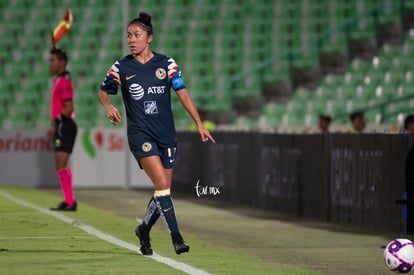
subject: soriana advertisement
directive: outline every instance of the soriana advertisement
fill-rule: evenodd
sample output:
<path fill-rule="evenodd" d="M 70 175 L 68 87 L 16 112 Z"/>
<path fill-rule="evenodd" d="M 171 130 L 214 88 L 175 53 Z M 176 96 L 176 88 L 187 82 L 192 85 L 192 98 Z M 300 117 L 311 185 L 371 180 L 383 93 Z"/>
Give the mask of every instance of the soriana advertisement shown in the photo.
<path fill-rule="evenodd" d="M 59 187 L 59 183 L 58 178 L 55 172 L 55 168 L 52 144 L 47 139 L 46 131 L 42 130 L 0 130 L 0 184 L 4 184 L 20 186 L 55 186 Z"/>
<path fill-rule="evenodd" d="M 94 129 L 79 129 L 69 164 L 72 169 L 74 186 L 99 188 L 120 187 L 124 188 L 135 187 L 153 187 L 145 173 L 139 168 L 137 163 L 130 153 L 124 129 Z M 46 136 L 46 130 L 0 130 L 0 184 L 30 186 L 59 187 L 59 182 L 55 170 L 53 148 Z"/>
<path fill-rule="evenodd" d="M 71 159 L 71 166 L 73 169 L 73 180 L 75 186 L 100 187 L 106 187 L 125 186 L 126 182 L 126 173 L 125 168 L 127 163 L 126 154 L 126 150 L 127 144 L 122 130 L 100 129 L 78 129 L 77 137 Z"/>
<path fill-rule="evenodd" d="M 152 185 L 143 171 L 139 169 L 138 165 L 129 150 L 126 134 L 124 129 L 103 129 L 96 128 L 92 129 L 79 129 L 70 167 L 73 167 L 73 177 L 75 186 L 95 187 L 121 187 L 125 188 L 134 187 L 151 187 Z"/>

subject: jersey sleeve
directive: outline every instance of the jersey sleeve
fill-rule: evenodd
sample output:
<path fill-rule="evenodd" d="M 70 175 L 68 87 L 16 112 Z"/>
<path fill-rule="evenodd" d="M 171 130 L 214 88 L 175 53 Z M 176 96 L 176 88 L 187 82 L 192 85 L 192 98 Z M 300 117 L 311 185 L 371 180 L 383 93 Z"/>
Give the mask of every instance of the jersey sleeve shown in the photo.
<path fill-rule="evenodd" d="M 109 94 L 117 94 L 118 89 L 121 85 L 121 83 L 119 73 L 119 61 L 116 61 L 110 68 L 107 73 L 105 78 L 101 85 L 101 90 L 106 92 Z"/>
<path fill-rule="evenodd" d="M 185 85 L 181 75 L 181 71 L 178 65 L 173 58 L 169 58 L 168 61 L 168 75 L 171 82 L 171 85 L 175 91 L 185 88 Z"/>
<path fill-rule="evenodd" d="M 73 100 L 73 84 L 71 80 L 67 78 L 62 78 L 58 85 L 58 89 L 60 92 L 60 96 L 62 101 L 71 100 Z"/>

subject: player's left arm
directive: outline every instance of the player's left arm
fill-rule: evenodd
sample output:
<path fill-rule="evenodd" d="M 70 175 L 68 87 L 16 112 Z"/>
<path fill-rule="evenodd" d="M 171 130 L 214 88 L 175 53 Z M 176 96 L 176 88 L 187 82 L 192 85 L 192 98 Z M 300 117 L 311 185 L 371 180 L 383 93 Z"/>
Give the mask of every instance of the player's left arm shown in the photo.
<path fill-rule="evenodd" d="M 168 61 L 169 65 L 168 66 L 168 76 L 172 87 L 175 91 L 181 103 L 197 125 L 197 128 L 200 135 L 201 141 L 205 142 L 210 140 L 214 143 L 216 142 L 209 132 L 204 126 L 200 117 L 199 113 L 191 96 L 188 90 L 185 86 L 184 82 L 181 76 L 181 71 L 178 65 L 171 57 Z"/>
<path fill-rule="evenodd" d="M 65 100 L 64 103 L 63 109 L 61 115 L 62 115 L 66 118 L 70 118 L 72 113 L 74 112 L 74 107 L 73 100 L 71 99 L 67 99 L 69 100 Z"/>
<path fill-rule="evenodd" d="M 200 137 L 203 142 L 210 140 L 214 143 L 216 142 L 209 132 L 204 126 L 200 117 L 199 113 L 191 96 L 187 88 L 183 88 L 177 91 L 177 95 L 181 103 L 192 118 L 196 124 Z"/>

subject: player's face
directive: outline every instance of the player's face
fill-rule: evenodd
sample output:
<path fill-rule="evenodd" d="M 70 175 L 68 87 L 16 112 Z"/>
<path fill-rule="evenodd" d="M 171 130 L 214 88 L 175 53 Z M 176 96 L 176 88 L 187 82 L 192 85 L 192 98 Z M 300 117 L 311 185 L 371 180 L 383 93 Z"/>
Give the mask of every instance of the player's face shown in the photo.
<path fill-rule="evenodd" d="M 152 35 L 148 35 L 147 31 L 144 28 L 144 27 L 139 24 L 133 24 L 128 27 L 127 31 L 128 43 L 129 48 L 132 55 L 136 55 L 141 53 L 146 49 L 148 48 L 152 40 Z"/>
<path fill-rule="evenodd" d="M 49 57 L 49 70 L 52 75 L 56 75 L 59 74 L 64 71 L 65 67 L 65 62 L 64 60 L 60 60 L 56 55 L 52 54 Z"/>

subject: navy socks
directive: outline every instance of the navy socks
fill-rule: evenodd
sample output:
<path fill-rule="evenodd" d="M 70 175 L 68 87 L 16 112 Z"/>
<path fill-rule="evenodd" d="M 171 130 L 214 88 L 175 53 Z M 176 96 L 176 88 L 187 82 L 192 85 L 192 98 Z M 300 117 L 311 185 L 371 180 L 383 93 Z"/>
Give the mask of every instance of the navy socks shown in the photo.
<path fill-rule="evenodd" d="M 168 229 L 171 234 L 175 234 L 179 233 L 178 223 L 177 223 L 174 206 L 172 199 L 170 195 L 166 195 L 166 196 L 155 197 L 155 200 L 157 203 L 159 213 L 161 214 L 166 224 Z"/>
<path fill-rule="evenodd" d="M 153 198 L 152 196 L 148 204 L 147 211 L 143 220 L 143 222 L 148 230 L 149 231 L 156 222 L 160 216 L 160 212 L 159 212 L 156 200 Z"/>

